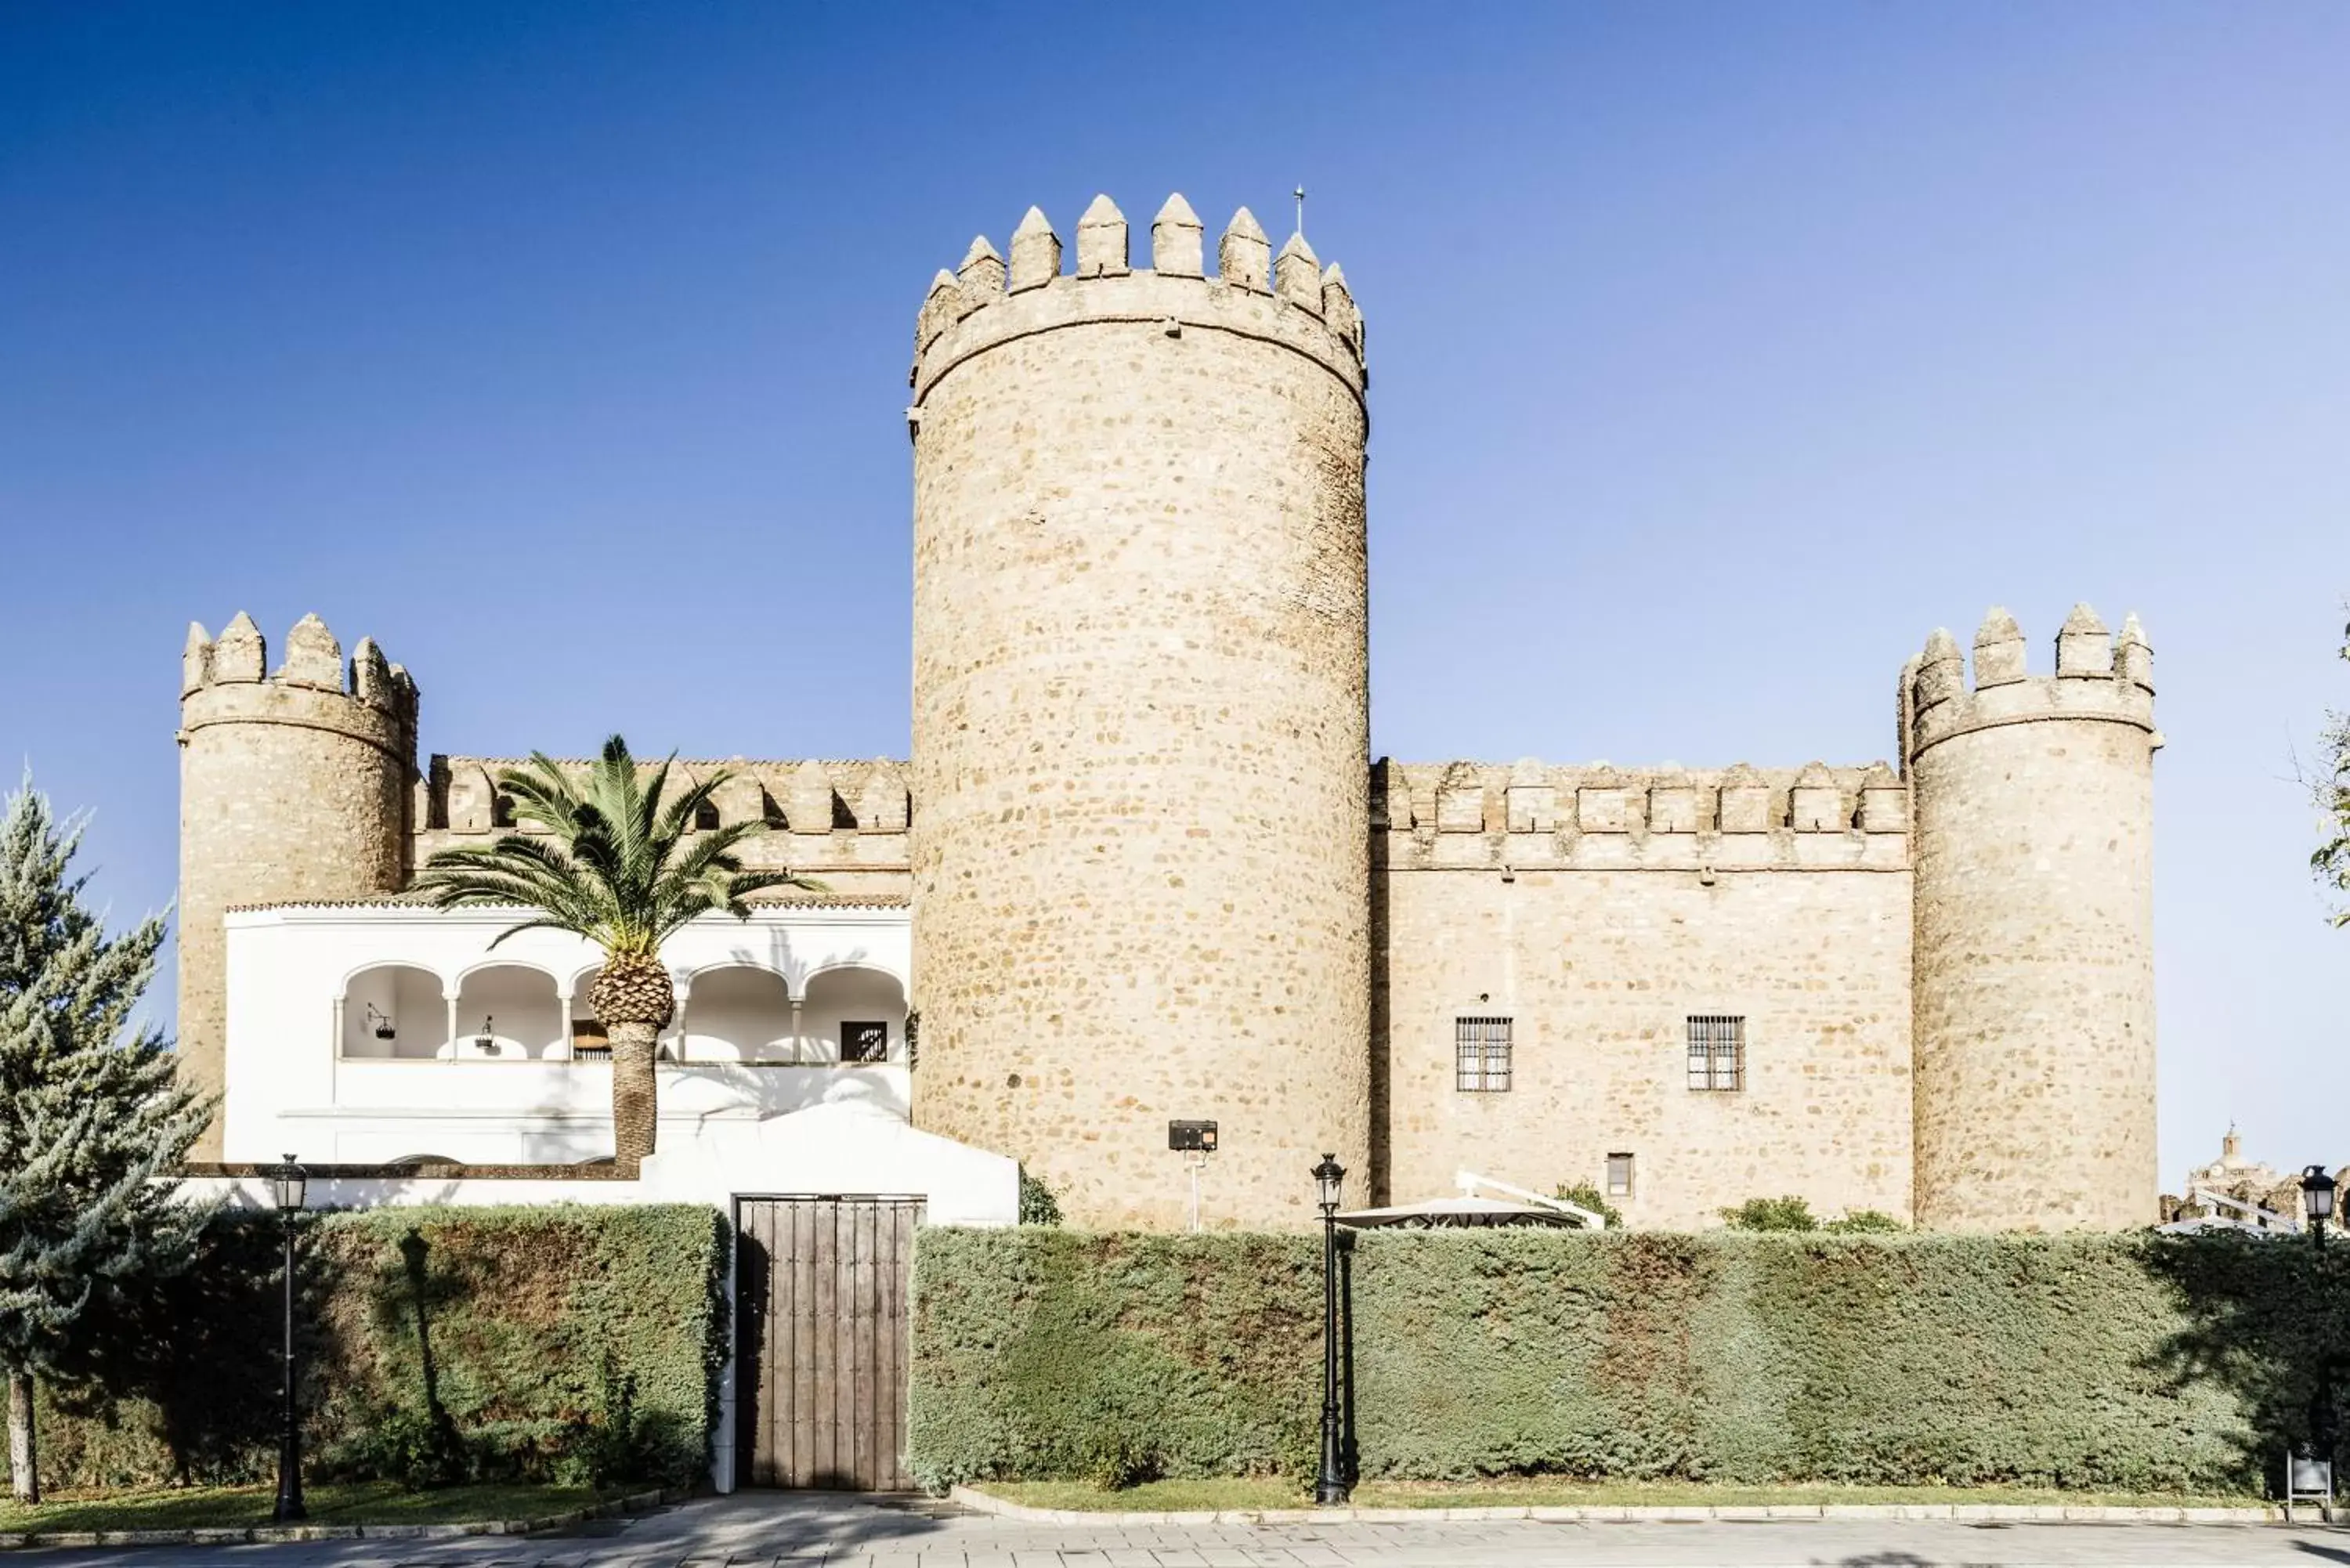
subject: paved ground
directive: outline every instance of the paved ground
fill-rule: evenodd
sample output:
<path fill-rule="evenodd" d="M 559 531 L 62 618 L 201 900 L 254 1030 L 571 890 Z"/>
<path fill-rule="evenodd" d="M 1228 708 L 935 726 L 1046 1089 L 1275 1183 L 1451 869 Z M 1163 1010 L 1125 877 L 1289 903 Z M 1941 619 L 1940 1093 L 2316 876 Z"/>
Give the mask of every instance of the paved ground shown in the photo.
<path fill-rule="evenodd" d="M 1771 1568 L 1934 1568 L 1938 1565 L 2139 1564 L 2350 1564 L 2350 1527 L 1818 1521 L 1605 1524 L 1507 1522 L 1184 1527 L 1042 1526 L 971 1514 L 944 1504 L 879 1505 L 864 1499 L 764 1493 L 692 1502 L 631 1520 L 599 1521 L 562 1536 L 208 1548 L 156 1547 L 8 1554 L 5 1568 L 39 1564 L 299 1568 L 714 1568 L 723 1565 L 845 1563 L 877 1568 L 1291 1568 L 1362 1564 L 1383 1568 L 1526 1568 L 1545 1564 L 1663 1568 L 1738 1564 Z"/>

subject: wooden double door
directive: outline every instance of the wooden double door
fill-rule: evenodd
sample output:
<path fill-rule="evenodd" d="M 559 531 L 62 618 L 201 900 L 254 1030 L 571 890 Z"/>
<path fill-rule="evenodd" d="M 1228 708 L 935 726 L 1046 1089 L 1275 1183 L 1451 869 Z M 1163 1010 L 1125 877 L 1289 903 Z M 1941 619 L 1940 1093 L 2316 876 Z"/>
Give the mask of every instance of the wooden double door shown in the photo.
<path fill-rule="evenodd" d="M 845 1196 L 741 1199 L 737 1200 L 737 1475 L 752 1486 L 889 1491 L 912 1489 L 906 1459 L 910 1282 L 914 1231 L 923 1211 L 919 1199 Z"/>

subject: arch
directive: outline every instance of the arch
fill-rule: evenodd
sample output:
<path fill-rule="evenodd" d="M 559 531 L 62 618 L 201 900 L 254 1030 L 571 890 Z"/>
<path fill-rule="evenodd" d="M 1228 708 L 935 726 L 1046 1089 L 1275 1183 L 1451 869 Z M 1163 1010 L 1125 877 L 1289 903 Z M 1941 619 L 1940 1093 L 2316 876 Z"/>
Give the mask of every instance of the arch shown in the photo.
<path fill-rule="evenodd" d="M 769 966 L 733 960 L 707 965 L 692 971 L 691 994 L 683 1008 L 682 1054 L 686 1061 L 791 1061 L 794 1055 L 793 998 L 785 976 Z"/>
<path fill-rule="evenodd" d="M 460 994 L 470 977 L 490 969 L 508 969 L 525 970 L 544 976 L 559 995 L 563 978 L 542 965 L 525 961 L 490 955 L 460 968 L 454 977 Z"/>
<path fill-rule="evenodd" d="M 565 1054 L 562 1003 L 554 976 L 536 965 L 490 961 L 473 966 L 462 973 L 455 1008 L 456 1037 L 446 1042 L 436 1054 L 459 1059 L 523 1060 L 556 1058 Z M 476 1043 L 484 1036 L 490 1044 L 485 1047 Z"/>
<path fill-rule="evenodd" d="M 362 976 L 380 970 L 404 969 L 415 971 L 432 977 L 436 986 L 445 987 L 446 981 L 436 970 L 425 964 L 403 961 L 372 960 L 355 966 L 344 974 L 335 1000 L 340 1002 L 348 999 L 353 982 Z"/>
<path fill-rule="evenodd" d="M 364 966 L 345 978 L 340 998 L 341 1031 L 337 1049 L 346 1058 L 431 1058 L 448 1035 L 444 982 L 438 973 L 422 966 L 400 962 L 380 962 Z"/>
<path fill-rule="evenodd" d="M 868 964 L 844 962 L 825 965 L 806 978 L 800 1012 L 799 1060 L 818 1063 L 904 1061 L 905 987 L 898 975 Z M 860 1053 L 857 1038 L 849 1038 L 844 1054 L 844 1027 L 859 1024 L 879 1025 L 879 1037 Z"/>
<path fill-rule="evenodd" d="M 895 969 L 860 956 L 827 960 L 806 970 L 801 977 L 796 994 L 805 1000 L 816 979 L 827 973 L 850 970 L 867 971 L 886 976 L 897 982 L 902 994 L 908 984 L 907 976 Z"/>

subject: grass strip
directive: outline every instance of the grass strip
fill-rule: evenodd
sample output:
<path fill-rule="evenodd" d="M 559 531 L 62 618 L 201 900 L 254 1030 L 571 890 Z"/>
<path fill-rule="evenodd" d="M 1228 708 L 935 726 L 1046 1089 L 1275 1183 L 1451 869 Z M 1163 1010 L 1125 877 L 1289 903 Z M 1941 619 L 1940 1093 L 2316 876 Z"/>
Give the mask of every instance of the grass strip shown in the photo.
<path fill-rule="evenodd" d="M 275 1486 L 162 1488 L 112 1491 L 63 1490 L 32 1507 L 0 1500 L 0 1532 L 67 1532 L 240 1528 L 270 1523 L 275 1499 Z M 321 1525 L 455 1523 L 531 1519 L 583 1508 L 623 1491 L 599 1493 L 594 1490 L 500 1482 L 412 1491 L 390 1482 L 320 1483 L 305 1488 L 308 1523 Z"/>
<path fill-rule="evenodd" d="M 1471 1482 L 1366 1481 L 1355 1490 L 1350 1503 L 1364 1509 L 1517 1507 L 1708 1506 L 1948 1504 L 2158 1508 L 2259 1507 L 2265 1500 L 2251 1495 L 2209 1493 L 2076 1491 L 2016 1487 L 1905 1487 L 1791 1484 L 1782 1486 L 1718 1485 L 1690 1481 L 1586 1481 L 1544 1478 L 1510 1478 Z M 1082 1481 L 985 1482 L 980 1490 L 1024 1506 L 1073 1511 L 1143 1512 L 1234 1511 L 1311 1506 L 1305 1491 L 1276 1478 L 1218 1478 L 1151 1481 L 1110 1490 Z"/>

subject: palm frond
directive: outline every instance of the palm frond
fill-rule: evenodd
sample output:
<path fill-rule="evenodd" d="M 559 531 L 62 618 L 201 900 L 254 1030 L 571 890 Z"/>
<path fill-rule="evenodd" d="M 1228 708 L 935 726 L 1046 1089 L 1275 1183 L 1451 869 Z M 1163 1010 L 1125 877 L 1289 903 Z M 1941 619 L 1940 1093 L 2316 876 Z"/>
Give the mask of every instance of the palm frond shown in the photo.
<path fill-rule="evenodd" d="M 587 769 L 567 768 L 541 751 L 498 774 L 495 785 L 515 812 L 545 831 L 505 834 L 491 843 L 453 846 L 434 854 L 416 882 L 436 909 L 507 907 L 533 913 L 499 935 L 492 946 L 528 929 L 560 929 L 586 937 L 610 955 L 656 953 L 666 938 L 702 914 L 719 910 L 747 919 L 746 894 L 775 888 L 816 886 L 785 871 L 745 872 L 736 851 L 745 840 L 769 829 L 764 821 L 732 823 L 703 834 L 692 830 L 697 815 L 733 775 L 724 768 L 672 791 L 674 754 L 643 772 L 621 736 L 613 735 Z"/>

